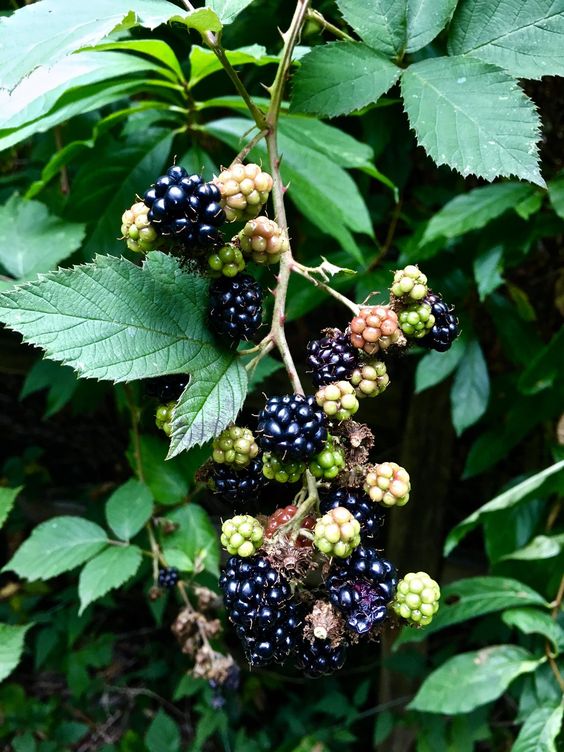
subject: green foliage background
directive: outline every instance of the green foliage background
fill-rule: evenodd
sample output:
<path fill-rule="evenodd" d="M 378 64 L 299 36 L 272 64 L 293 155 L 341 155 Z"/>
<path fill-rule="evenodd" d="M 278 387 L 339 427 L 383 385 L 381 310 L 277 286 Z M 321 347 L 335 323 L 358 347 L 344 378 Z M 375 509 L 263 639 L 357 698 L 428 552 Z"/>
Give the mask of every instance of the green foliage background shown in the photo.
<path fill-rule="evenodd" d="M 0 224 L 1 320 L 52 357 L 47 361 L 8 327 L 0 333 L 1 423 L 0 517 L 3 570 L 0 591 L 0 743 L 13 752 L 231 750 L 238 752 L 337 752 L 350 749 L 554 752 L 561 725 L 564 634 L 561 611 L 564 532 L 561 513 L 564 432 L 562 412 L 564 177 L 564 7 L 559 0 L 530 0 L 515 12 L 511 0 L 323 0 L 313 5 L 336 29 L 336 35 L 313 13 L 305 26 L 280 122 L 279 137 L 294 253 L 302 263 L 316 265 L 320 256 L 358 273 L 334 277 L 334 286 L 361 300 L 388 287 L 391 269 L 417 262 L 461 318 L 462 336 L 446 355 L 412 349 L 391 372 L 393 388 L 364 408 L 367 422 L 375 428 L 377 459 L 396 459 L 410 471 L 414 492 L 409 506 L 390 516 L 385 550 L 401 571 L 427 569 L 443 586 L 443 608 L 429 629 L 387 636 L 380 647 L 357 649 L 342 675 L 313 683 L 293 672 L 244 672 L 241 689 L 217 709 L 208 685 L 185 675 L 189 665 L 169 630 L 178 608 L 172 596 L 150 602 L 151 572 L 144 525 L 153 514 L 175 522 L 177 530 L 161 539 L 169 562 L 214 588 L 220 561 L 216 530 L 222 510 L 193 479 L 209 450 L 210 426 L 235 415 L 246 394 L 246 376 L 235 358 L 215 349 L 202 319 L 202 280 L 180 274 L 175 261 L 154 253 L 142 269 L 117 238 L 121 214 L 173 159 L 208 177 L 232 159 L 253 125 L 199 31 L 220 31 L 227 54 L 261 107 L 282 47 L 276 27 L 287 28 L 294 5 L 282 0 L 212 0 L 193 13 L 167 0 L 44 0 L 4 11 L 0 31 Z M 138 378 L 180 370 L 189 364 L 228 399 L 212 414 L 210 393 L 185 394 L 178 409 L 170 460 Z M 348 316 L 335 302 L 294 274 L 288 298 L 288 337 L 302 375 L 306 342 L 325 326 L 346 326 Z M 265 360 L 249 386 L 246 413 L 257 413 L 263 393 L 287 392 L 286 379 L 274 358 Z M 137 310 L 159 324 L 158 341 L 134 330 Z M 83 307 L 93 284 L 105 292 L 102 306 Z M 237 654 L 236 639 L 227 629 L 224 642 Z M 167 295 L 169 310 L 146 302 Z M 272 273 L 264 270 L 261 281 L 272 287 Z M 95 262 L 83 272 L 70 271 L 83 262 Z M 259 144 L 250 157 L 266 160 Z"/>

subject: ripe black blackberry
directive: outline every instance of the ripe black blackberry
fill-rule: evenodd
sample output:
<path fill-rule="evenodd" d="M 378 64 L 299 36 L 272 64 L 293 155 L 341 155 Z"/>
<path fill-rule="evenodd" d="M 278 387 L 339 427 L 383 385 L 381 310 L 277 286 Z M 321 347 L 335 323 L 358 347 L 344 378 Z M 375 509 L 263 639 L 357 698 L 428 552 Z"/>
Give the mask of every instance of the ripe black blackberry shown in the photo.
<path fill-rule="evenodd" d="M 262 457 L 258 456 L 250 462 L 248 466 L 242 469 L 236 469 L 228 465 L 214 463 L 212 472 L 209 479 L 211 490 L 232 506 L 236 510 L 254 508 L 259 494 L 268 482 L 262 471 L 263 466 Z"/>
<path fill-rule="evenodd" d="M 352 344 L 349 338 L 339 330 L 335 329 L 329 332 L 323 338 L 310 341 L 307 346 L 307 363 L 312 369 L 312 379 L 315 386 L 320 387 L 335 382 L 349 379 L 359 362 L 358 351 Z"/>
<path fill-rule="evenodd" d="M 227 562 L 219 581 L 223 593 L 226 610 L 230 620 L 234 624 L 237 635 L 242 642 L 247 659 L 252 666 L 264 665 L 273 661 L 283 662 L 294 647 L 301 622 L 301 611 L 293 599 L 291 588 L 285 577 L 269 563 L 265 557 L 255 556 L 244 558 L 232 556 Z"/>
<path fill-rule="evenodd" d="M 258 282 L 251 276 L 247 274 L 239 274 L 232 278 L 222 277 L 213 281 L 210 286 L 208 314 L 210 325 L 215 333 L 228 339 L 231 343 L 236 344 L 242 339 L 248 339 L 256 333 L 262 322 L 262 289 Z"/>
<path fill-rule="evenodd" d="M 439 352 L 443 352 L 447 351 L 458 336 L 459 332 L 458 320 L 452 312 L 453 308 L 447 305 L 439 294 L 431 292 L 421 301 L 431 306 L 432 314 L 435 318 L 435 322 L 430 332 L 419 340 L 419 344 L 429 349 L 433 349 Z"/>
<path fill-rule="evenodd" d="M 324 413 L 317 405 L 314 396 L 288 395 L 271 397 L 259 415 L 256 434 L 257 440 L 265 452 L 269 451 L 279 456 L 285 460 L 308 460 L 321 451 L 327 436 L 326 417 Z"/>
<path fill-rule="evenodd" d="M 384 524 L 385 518 L 385 511 L 380 507 L 372 502 L 362 489 L 352 488 L 335 488 L 323 495 L 320 502 L 320 510 L 323 515 L 337 507 L 345 507 L 360 524 L 361 541 L 372 541 L 378 536 Z"/>
<path fill-rule="evenodd" d="M 341 612 L 349 629 L 358 634 L 365 634 L 375 626 L 382 624 L 387 615 L 387 607 L 394 595 L 397 584 L 397 574 L 393 564 L 381 557 L 376 549 L 358 546 L 350 556 L 331 569 L 326 584 L 331 603 Z"/>
<path fill-rule="evenodd" d="M 172 238 L 188 250 L 205 249 L 219 245 L 223 240 L 219 229 L 226 221 L 225 213 L 221 205 L 221 192 L 214 183 L 205 183 L 200 175 L 191 175 L 181 166 L 173 165 L 144 193 L 143 202 L 149 207 L 148 218 L 159 235 Z"/>
<path fill-rule="evenodd" d="M 173 567 L 174 568 L 159 569 L 158 578 L 158 582 L 159 586 L 165 588 L 170 589 L 176 586 L 179 579 L 179 573 L 177 569 Z"/>
<path fill-rule="evenodd" d="M 190 378 L 188 374 L 173 374 L 175 375 L 164 376 L 152 378 L 145 381 L 144 385 L 146 392 L 149 396 L 157 399 L 162 403 L 167 403 L 173 401 L 177 401 L 188 383 Z"/>
<path fill-rule="evenodd" d="M 303 637 L 296 649 L 296 666 L 304 672 L 308 677 L 317 678 L 325 675 L 329 675 L 341 669 L 344 664 L 346 657 L 346 644 L 343 643 L 333 648 L 329 640 L 315 638 L 311 641 Z"/>

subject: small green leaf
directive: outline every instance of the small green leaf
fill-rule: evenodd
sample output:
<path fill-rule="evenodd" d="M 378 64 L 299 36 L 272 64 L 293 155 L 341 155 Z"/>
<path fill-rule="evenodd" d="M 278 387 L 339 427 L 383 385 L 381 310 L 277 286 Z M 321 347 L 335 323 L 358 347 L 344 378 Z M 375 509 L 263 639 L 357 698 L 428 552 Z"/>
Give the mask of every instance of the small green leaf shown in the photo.
<path fill-rule="evenodd" d="M 3 526 L 14 505 L 15 501 L 23 486 L 15 488 L 10 488 L 0 487 L 0 529 Z"/>
<path fill-rule="evenodd" d="M 226 25 L 232 23 L 239 14 L 254 1 L 252 0 L 206 0 L 206 6 L 212 9 L 217 15 L 222 23 Z"/>
<path fill-rule="evenodd" d="M 451 375 L 458 366 L 464 355 L 466 347 L 466 342 L 462 337 L 458 337 L 447 352 L 443 353 L 433 351 L 426 353 L 417 364 L 415 379 L 415 392 L 419 393 L 443 381 Z"/>
<path fill-rule="evenodd" d="M 232 422 L 234 422 L 244 402 L 247 392 L 247 373 L 240 357 L 233 353 L 221 353 L 212 364 L 193 373 L 189 384 L 177 402 L 173 412 L 171 441 L 169 453 L 169 459 L 197 445 L 202 445 L 217 435 Z"/>
<path fill-rule="evenodd" d="M 194 568 L 194 562 L 180 549 L 163 545 L 162 549 L 164 558 L 169 567 L 173 567 L 182 572 L 193 572 Z"/>
<path fill-rule="evenodd" d="M 502 559 L 523 560 L 536 560 L 552 558 L 560 554 L 564 546 L 564 534 L 551 535 L 553 536 L 542 535 L 538 535 L 528 544 L 522 548 L 505 555 Z"/>
<path fill-rule="evenodd" d="M 151 493 L 145 484 L 136 479 L 132 478 L 114 491 L 106 503 L 106 517 L 108 524 L 119 538 L 127 542 L 137 534 L 151 517 L 153 510 L 153 501 Z"/>
<path fill-rule="evenodd" d="M 316 47 L 302 59 L 300 67 L 294 78 L 294 84 L 291 111 L 314 113 L 321 116 L 334 117 L 360 109 L 376 101 L 399 79 L 400 69 L 383 56 L 361 43 L 344 41 L 326 44 Z"/>
<path fill-rule="evenodd" d="M 208 31 L 216 33 L 222 31 L 222 24 L 216 13 L 211 8 L 196 8 L 195 10 L 187 12 L 181 12 L 180 14 L 172 16 L 167 20 L 183 24 L 188 28 L 197 31 L 203 35 Z"/>
<path fill-rule="evenodd" d="M 78 588 L 80 600 L 79 616 L 83 613 L 87 606 L 107 593 L 111 590 L 121 586 L 137 572 L 142 560 L 142 551 L 136 546 L 131 545 L 126 547 L 118 546 L 110 546 L 89 561 L 81 571 Z"/>
<path fill-rule="evenodd" d="M 166 518 L 179 525 L 175 531 L 167 535 L 165 540 L 167 548 L 174 548 L 183 552 L 191 562 L 200 564 L 206 570 L 215 575 L 219 574 L 219 559 L 220 555 L 218 537 L 216 532 L 210 521 L 209 517 L 203 508 L 193 503 L 190 503 L 168 514 Z"/>
<path fill-rule="evenodd" d="M 451 390 L 451 399 L 453 424 L 459 436 L 465 429 L 477 422 L 486 410 L 490 391 L 488 369 L 479 342 L 471 339 L 465 350 L 462 358 L 458 366 Z"/>
<path fill-rule="evenodd" d="M 504 280 L 500 273 L 503 269 L 503 247 L 500 245 L 490 248 L 476 257 L 473 264 L 475 277 L 478 289 L 479 297 L 481 301 L 503 284 Z"/>
<path fill-rule="evenodd" d="M 535 474 L 499 495 L 478 509 L 454 528 L 447 537 L 444 547 L 444 556 L 448 555 L 464 536 L 479 524 L 483 516 L 489 513 L 510 507 L 520 502 L 531 494 L 537 491 L 548 479 L 555 480 L 551 476 L 556 476 L 564 471 L 564 460 L 562 460 Z"/>
<path fill-rule="evenodd" d="M 552 642 L 555 653 L 564 649 L 564 630 L 557 622 L 552 619 L 550 614 L 534 608 L 514 608 L 503 612 L 502 617 L 503 621 L 510 627 L 514 627 L 525 634 L 538 634 L 542 635 Z"/>
<path fill-rule="evenodd" d="M 27 632 L 32 625 L 30 624 L 23 626 L 0 624 L 0 681 L 4 680 L 13 671 L 20 661 L 24 645 L 24 639 Z"/>
<path fill-rule="evenodd" d="M 85 234 L 85 225 L 64 221 L 50 213 L 47 207 L 39 202 L 26 200 L 15 194 L 0 209 L 0 263 L 10 275 L 18 279 L 28 279 L 40 272 L 47 272 L 79 248 Z"/>
<path fill-rule="evenodd" d="M 535 106 L 508 74 L 491 65 L 475 59 L 462 57 L 435 57 L 418 62 L 408 67 L 402 75 L 402 91 L 405 109 L 418 142 L 438 165 L 445 164 L 466 176 L 473 174 L 490 181 L 499 176 L 514 176 L 545 187 L 539 168 L 537 143 L 539 139 L 540 123 Z"/>
<path fill-rule="evenodd" d="M 561 731 L 564 712 L 564 701 L 557 707 L 546 706 L 535 709 L 526 719 L 510 752 L 557 752 L 556 740 Z"/>
<path fill-rule="evenodd" d="M 19 398 L 23 400 L 29 395 L 47 388 L 47 406 L 44 417 L 49 417 L 59 411 L 73 397 L 78 385 L 78 380 L 72 369 L 49 360 L 41 359 L 36 362 L 27 373 Z"/>
<path fill-rule="evenodd" d="M 180 733 L 175 721 L 160 708 L 156 715 L 153 719 L 145 736 L 145 745 L 148 752 L 179 752 L 181 741 Z"/>
<path fill-rule="evenodd" d="M 32 532 L 31 536 L 22 544 L 2 571 L 10 570 L 16 572 L 20 577 L 32 580 L 45 580 L 77 567 L 98 553 L 109 542 L 103 529 L 94 523 L 78 517 L 68 516 L 61 516 L 52 519 L 37 526 Z"/>
<path fill-rule="evenodd" d="M 534 671 L 541 661 L 535 658 L 527 651 L 520 647 L 509 645 L 496 645 L 476 651 L 458 655 L 448 660 L 426 678 L 416 696 L 407 707 L 422 712 L 449 714 L 465 713 L 496 699 L 504 692 L 514 679 L 523 674 Z"/>
<path fill-rule="evenodd" d="M 518 78 L 539 79 L 544 76 L 564 76 L 564 10 L 560 0 L 529 0 L 516 4 L 511 0 L 500 0 L 484 3 L 479 0 L 463 0 L 458 5 L 450 30 L 448 48 L 451 55 L 469 55 L 504 68 Z"/>
<path fill-rule="evenodd" d="M 548 192 L 550 202 L 555 212 L 560 218 L 564 219 L 564 171 L 563 171 L 547 184 Z"/>
<path fill-rule="evenodd" d="M 192 45 L 190 53 L 190 88 L 195 86 L 206 77 L 222 69 L 221 63 L 212 50 L 196 45 Z M 227 59 L 233 67 L 249 64 L 260 66 L 280 61 L 278 55 L 269 55 L 265 47 L 258 45 L 251 45 L 233 50 L 224 50 Z"/>

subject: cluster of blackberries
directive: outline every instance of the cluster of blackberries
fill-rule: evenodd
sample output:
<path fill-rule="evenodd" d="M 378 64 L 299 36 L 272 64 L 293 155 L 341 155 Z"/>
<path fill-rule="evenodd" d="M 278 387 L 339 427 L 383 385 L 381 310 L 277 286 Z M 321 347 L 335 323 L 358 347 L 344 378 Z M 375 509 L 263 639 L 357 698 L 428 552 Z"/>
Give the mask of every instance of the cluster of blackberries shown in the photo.
<path fill-rule="evenodd" d="M 427 348 L 442 352 L 447 351 L 458 336 L 459 332 L 458 320 L 452 312 L 453 308 L 447 305 L 439 294 L 430 292 L 424 300 L 431 308 L 435 321 L 429 333 L 420 340 L 420 344 Z"/>
<path fill-rule="evenodd" d="M 179 580 L 179 571 L 175 568 L 163 568 L 159 570 L 158 577 L 158 582 L 159 586 L 168 589 L 175 587 Z"/>
<path fill-rule="evenodd" d="M 213 182 L 206 183 L 200 175 L 189 175 L 186 169 L 179 165 L 172 165 L 145 193 L 142 200 L 149 209 L 148 219 L 160 236 L 169 238 L 188 251 L 213 248 L 222 243 L 221 227 L 226 221 L 225 212 L 221 205 L 221 192 Z"/>

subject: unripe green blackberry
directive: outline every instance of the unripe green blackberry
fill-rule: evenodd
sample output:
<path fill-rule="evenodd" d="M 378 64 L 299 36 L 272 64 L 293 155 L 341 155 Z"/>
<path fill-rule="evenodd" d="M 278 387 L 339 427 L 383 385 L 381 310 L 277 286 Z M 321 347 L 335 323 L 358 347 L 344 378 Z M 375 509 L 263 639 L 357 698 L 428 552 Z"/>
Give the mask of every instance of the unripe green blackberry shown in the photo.
<path fill-rule="evenodd" d="M 364 490 L 373 501 L 387 507 L 395 506 L 402 507 L 409 501 L 410 485 L 410 478 L 406 470 L 394 462 L 384 462 L 370 467 L 365 477 Z"/>
<path fill-rule="evenodd" d="M 149 207 L 146 206 L 144 202 L 136 202 L 132 207 L 124 212 L 122 216 L 121 232 L 129 250 L 140 253 L 147 253 L 158 248 L 162 242 L 155 229 L 148 218 Z"/>
<path fill-rule="evenodd" d="M 321 552 L 329 556 L 336 556 L 340 558 L 347 558 L 360 543 L 360 524 L 345 507 L 336 507 L 317 520 L 314 532 L 314 544 Z"/>
<path fill-rule="evenodd" d="M 245 268 L 245 262 L 241 250 L 232 244 L 227 244 L 220 249 L 209 256 L 208 260 L 208 264 L 212 277 L 219 277 L 223 275 L 227 277 L 234 277 Z"/>
<path fill-rule="evenodd" d="M 397 298 L 401 298 L 405 300 L 420 301 L 426 296 L 428 291 L 426 275 L 422 273 L 416 265 L 409 265 L 404 268 L 396 271 L 394 275 L 394 280 L 391 289 L 392 294 Z"/>
<path fill-rule="evenodd" d="M 355 393 L 354 387 L 347 381 L 340 381 L 321 387 L 316 393 L 315 398 L 317 403 L 330 418 L 334 418 L 340 421 L 347 420 L 358 411 L 359 403 Z"/>
<path fill-rule="evenodd" d="M 282 254 L 289 249 L 289 243 L 287 235 L 276 222 L 264 216 L 249 221 L 238 235 L 241 249 L 246 256 L 250 256 L 256 264 L 273 264 L 278 262 Z"/>
<path fill-rule="evenodd" d="M 262 456 L 263 462 L 263 474 L 267 479 L 276 481 L 280 483 L 293 483 L 298 481 L 303 474 L 306 468 L 306 463 L 298 461 L 284 461 L 270 452 L 264 452 Z"/>
<path fill-rule="evenodd" d="M 225 429 L 215 440 L 214 438 L 212 457 L 216 463 L 230 465 L 236 468 L 244 468 L 256 457 L 259 451 L 258 446 L 250 429 L 239 427 L 233 424 Z"/>
<path fill-rule="evenodd" d="M 363 398 L 376 396 L 384 392 L 390 382 L 385 363 L 377 360 L 370 360 L 356 368 L 353 372 L 350 378 L 350 382 L 355 388 L 357 398 Z"/>
<path fill-rule="evenodd" d="M 416 626 L 427 626 L 439 609 L 440 588 L 437 582 L 424 572 L 416 573 L 408 573 L 398 584 L 394 600 L 391 605 L 396 614 Z"/>
<path fill-rule="evenodd" d="M 329 435 L 323 450 L 316 455 L 310 463 L 309 470 L 316 479 L 333 480 L 345 466 L 345 455 L 343 451 L 335 442 L 333 438 Z"/>
<path fill-rule="evenodd" d="M 172 432 L 172 413 L 176 404 L 175 400 L 164 404 L 159 405 L 156 411 L 155 418 L 155 423 L 158 428 L 164 431 L 167 436 L 170 436 Z"/>
<path fill-rule="evenodd" d="M 229 554 L 244 557 L 253 556 L 263 543 L 264 535 L 264 529 L 258 520 L 250 515 L 238 515 L 225 521 L 222 525 L 221 543 Z"/>
<path fill-rule="evenodd" d="M 425 336 L 433 327 L 435 323 L 435 319 L 430 305 L 426 303 L 416 303 L 406 308 L 399 313 L 399 326 L 406 337 L 420 338 Z"/>
<path fill-rule="evenodd" d="M 228 222 L 253 219 L 258 216 L 272 189 L 273 181 L 271 176 L 262 170 L 260 166 L 252 163 L 245 165 L 238 163 L 221 172 L 219 176 L 215 177 L 213 182 L 217 185 L 221 193 L 221 202 Z"/>

